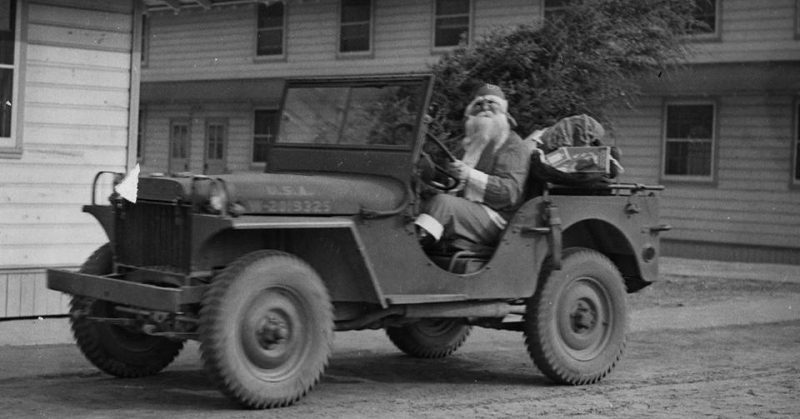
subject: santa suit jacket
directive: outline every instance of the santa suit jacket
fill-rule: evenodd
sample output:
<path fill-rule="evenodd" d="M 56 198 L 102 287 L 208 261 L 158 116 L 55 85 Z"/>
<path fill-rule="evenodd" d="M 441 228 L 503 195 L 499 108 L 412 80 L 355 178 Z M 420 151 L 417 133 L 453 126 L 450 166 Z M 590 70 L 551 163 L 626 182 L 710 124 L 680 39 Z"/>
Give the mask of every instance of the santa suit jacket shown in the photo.
<path fill-rule="evenodd" d="M 496 151 L 490 145 L 484 149 L 475 167 L 471 170 L 464 188 L 459 194 L 469 200 L 481 203 L 493 210 L 503 218 L 503 225 L 523 203 L 526 180 L 528 176 L 530 161 L 530 151 L 523 143 L 520 137 L 512 131 L 506 141 Z"/>

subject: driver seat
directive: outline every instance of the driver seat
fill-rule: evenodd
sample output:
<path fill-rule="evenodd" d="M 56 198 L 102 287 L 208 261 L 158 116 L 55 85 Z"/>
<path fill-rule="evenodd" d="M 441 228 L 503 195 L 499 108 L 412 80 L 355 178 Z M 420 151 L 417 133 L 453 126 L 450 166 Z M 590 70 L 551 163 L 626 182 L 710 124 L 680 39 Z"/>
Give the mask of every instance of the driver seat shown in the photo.
<path fill-rule="evenodd" d="M 429 257 L 441 268 L 453 273 L 464 274 L 478 271 L 490 260 L 495 250 L 495 247 L 472 242 L 461 238 L 457 238 L 450 241 L 445 242 L 427 251 Z"/>

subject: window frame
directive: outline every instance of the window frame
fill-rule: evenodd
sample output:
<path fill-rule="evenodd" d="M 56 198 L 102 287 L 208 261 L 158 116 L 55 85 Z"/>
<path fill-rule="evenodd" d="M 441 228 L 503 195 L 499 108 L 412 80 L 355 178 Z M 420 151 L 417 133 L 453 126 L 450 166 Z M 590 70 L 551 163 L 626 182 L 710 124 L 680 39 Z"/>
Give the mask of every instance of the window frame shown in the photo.
<path fill-rule="evenodd" d="M 10 120 L 10 137 L 0 137 L 0 158 L 9 158 L 18 159 L 22 157 L 23 151 L 23 116 L 24 108 L 23 103 L 25 79 L 25 73 L 24 66 L 26 57 L 24 49 L 22 46 L 27 44 L 27 40 L 23 38 L 24 34 L 23 27 L 27 27 L 27 22 L 25 18 L 28 14 L 27 9 L 28 2 L 16 0 L 10 0 L 15 2 L 15 7 L 14 60 L 14 64 L 10 67 L 14 72 L 12 80 L 12 112 Z"/>
<path fill-rule="evenodd" d="M 146 150 L 146 140 L 147 114 L 147 110 L 145 106 L 140 106 L 138 111 L 137 142 L 137 152 L 136 161 L 141 164 L 145 164 Z"/>
<path fill-rule="evenodd" d="M 144 68 L 148 67 L 149 61 L 150 42 L 151 26 L 151 21 L 147 13 L 143 13 L 141 17 L 141 37 L 140 66 Z"/>
<path fill-rule="evenodd" d="M 792 148 L 790 155 L 792 155 L 790 179 L 789 185 L 791 189 L 800 190 L 800 96 L 795 96 L 793 103 L 793 125 L 791 146 Z"/>
<path fill-rule="evenodd" d="M 168 161 L 167 167 L 170 172 L 175 173 L 187 170 L 190 170 L 191 166 L 192 150 L 192 119 L 188 117 L 169 118 L 168 155 L 167 153 Z M 185 156 L 180 158 L 187 160 L 187 164 L 189 167 L 182 170 L 176 170 L 171 166 L 174 158 L 173 153 L 173 139 L 174 127 L 177 125 L 186 126 L 186 141 Z"/>
<path fill-rule="evenodd" d="M 795 40 L 800 40 L 800 0 L 795 0 L 795 11 L 794 16 L 795 20 L 794 29 L 795 34 L 794 35 Z"/>
<path fill-rule="evenodd" d="M 374 53 L 375 1 L 373 0 L 368 0 L 369 4 L 369 19 L 368 23 L 369 27 L 368 32 L 369 37 L 368 42 L 369 46 L 367 50 L 349 51 L 342 51 L 342 39 L 343 27 L 347 25 L 356 25 L 363 24 L 363 21 L 345 23 L 342 21 L 343 17 L 344 3 L 347 0 L 340 0 L 338 3 L 338 13 L 339 19 L 337 39 L 337 57 L 349 57 L 356 56 L 361 57 L 368 56 L 372 56 Z"/>
<path fill-rule="evenodd" d="M 206 118 L 205 122 L 204 143 L 204 162 L 207 162 L 210 158 L 210 151 L 209 147 L 210 143 L 211 127 L 216 126 L 221 127 L 222 155 L 219 159 L 215 158 L 214 160 L 221 160 L 226 162 L 227 158 L 227 146 L 229 142 L 228 127 L 229 123 L 227 118 L 219 118 L 216 117 L 212 118 Z"/>
<path fill-rule="evenodd" d="M 274 107 L 257 107 L 252 110 L 252 134 L 250 146 L 250 163 L 251 167 L 256 167 L 261 168 L 266 167 L 268 156 L 268 152 L 264 161 L 255 161 L 255 154 L 257 136 L 266 139 L 267 152 L 272 143 L 274 143 L 274 137 L 278 134 L 277 132 L 270 134 L 256 134 L 257 119 L 255 115 L 259 112 L 269 112 L 273 113 L 276 120 L 280 117 L 280 110 Z"/>
<path fill-rule="evenodd" d="M 553 12 L 557 13 L 560 11 L 565 10 L 569 7 L 568 5 L 564 5 L 555 7 L 552 7 L 548 8 L 547 4 L 547 0 L 542 0 L 542 8 L 541 6 L 542 13 L 541 18 L 542 22 L 546 22 L 548 13 L 552 13 Z"/>
<path fill-rule="evenodd" d="M 259 27 L 259 12 L 261 7 L 270 7 L 259 1 L 255 6 L 254 21 L 253 53 L 255 61 L 281 61 L 286 59 L 287 55 L 287 47 L 288 11 L 289 7 L 288 2 L 278 2 L 274 4 L 282 4 L 283 9 L 282 24 L 280 27 L 282 36 L 281 50 L 281 54 L 259 54 L 259 33 L 263 30 L 274 30 L 278 28 L 276 25 L 275 27 L 263 28 Z"/>
<path fill-rule="evenodd" d="M 721 27 L 722 21 L 721 17 L 722 13 L 722 4 L 721 0 L 712 0 L 714 3 L 714 9 L 715 13 L 714 18 L 714 32 L 703 32 L 695 33 L 687 32 L 686 37 L 688 41 L 698 42 L 717 41 L 721 41 Z"/>
<path fill-rule="evenodd" d="M 718 100 L 705 98 L 699 99 L 686 98 L 684 99 L 677 99 L 665 100 L 663 104 L 662 115 L 662 124 L 661 145 L 660 168 L 659 174 L 661 182 L 668 183 L 698 184 L 707 185 L 716 185 L 718 179 L 717 175 L 718 165 L 719 105 Z M 679 175 L 666 173 L 667 165 L 667 146 L 670 139 L 667 135 L 669 122 L 668 117 L 668 111 L 670 106 L 696 106 L 698 105 L 708 105 L 712 107 L 712 116 L 711 127 L 712 131 L 710 139 L 711 144 L 710 151 L 710 169 L 708 175 Z M 671 140 L 681 141 L 686 139 L 676 138 Z"/>
<path fill-rule="evenodd" d="M 434 53 L 441 53 L 451 51 L 459 46 L 461 43 L 454 45 L 436 46 L 437 22 L 439 18 L 458 17 L 464 16 L 462 14 L 454 15 L 446 15 L 438 16 L 437 11 L 438 5 L 436 0 L 432 0 L 431 41 L 431 51 Z M 466 35 L 467 46 L 472 45 L 474 33 L 474 12 L 475 8 L 474 4 L 474 0 L 463 0 L 468 2 L 468 10 L 467 15 L 468 19 L 467 28 L 467 37 Z"/>

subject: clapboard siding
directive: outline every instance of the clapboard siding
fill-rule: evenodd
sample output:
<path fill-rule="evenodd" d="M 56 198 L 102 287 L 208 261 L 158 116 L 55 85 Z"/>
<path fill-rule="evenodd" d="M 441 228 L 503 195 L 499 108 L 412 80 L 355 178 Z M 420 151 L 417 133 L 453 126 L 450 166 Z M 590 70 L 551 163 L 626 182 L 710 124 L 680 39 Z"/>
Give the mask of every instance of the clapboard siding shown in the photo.
<path fill-rule="evenodd" d="M 691 45 L 697 54 L 688 61 L 697 63 L 718 62 L 746 62 L 776 60 L 800 60 L 800 40 L 796 39 L 796 24 L 797 6 L 795 0 L 766 0 L 762 1 L 742 0 L 721 0 L 721 19 L 719 39 L 705 41 L 699 40 Z"/>
<path fill-rule="evenodd" d="M 126 164 L 131 84 L 131 49 L 133 21 L 133 1 L 38 0 L 29 2 L 22 10 L 26 12 L 24 30 L 26 61 L 20 64 L 26 75 L 21 101 L 23 105 L 22 156 L 18 159 L 3 160 L 0 169 L 0 242 L 0 317 L 32 316 L 65 313 L 66 305 L 61 294 L 48 291 L 44 283 L 44 267 L 80 265 L 106 238 L 98 223 L 80 208 L 91 200 L 91 181 L 98 170 L 124 171 Z"/>
<path fill-rule="evenodd" d="M 666 183 L 662 204 L 664 221 L 675 228 L 662 236 L 667 240 L 728 245 L 774 246 L 800 250 L 800 190 L 790 188 L 792 146 L 795 135 L 793 105 L 796 93 L 773 81 L 785 79 L 782 72 L 793 72 L 792 62 L 800 61 L 800 40 L 796 39 L 796 0 L 721 0 L 719 35 L 716 39 L 696 39 L 688 44 L 694 52 L 689 64 L 718 63 L 697 71 L 713 88 L 697 82 L 682 90 L 680 82 L 640 98 L 631 109 L 611 111 L 608 142 L 621 148 L 625 170 L 621 181 L 651 184 Z M 292 76 L 337 75 L 423 71 L 441 55 L 432 51 L 433 0 L 375 0 L 375 25 L 373 49 L 367 57 L 340 56 L 336 51 L 338 31 L 337 0 L 314 1 L 288 4 L 288 38 L 285 56 L 278 60 L 254 58 L 254 5 L 182 11 L 178 16 L 170 12 L 153 13 L 150 64 L 142 73 L 144 82 L 237 78 L 281 78 Z M 707 183 L 665 182 L 661 177 L 665 101 L 685 98 L 713 101 L 717 114 L 714 182 Z M 228 170 L 234 171 L 260 169 L 250 164 L 252 140 L 252 104 L 227 104 L 227 110 L 202 105 L 200 111 L 188 104 L 148 107 L 146 167 L 159 171 L 167 170 L 167 139 L 170 118 L 193 117 L 192 170 L 201 171 L 204 118 L 211 113 L 225 117 L 229 124 Z M 542 1 L 508 0 L 500 8 L 496 1 L 474 0 L 473 39 L 495 27 L 537 22 L 541 17 Z M 781 68 L 753 67 L 759 77 L 742 84 L 743 69 L 725 63 L 786 61 Z"/>
<path fill-rule="evenodd" d="M 367 57 L 337 54 L 338 36 L 338 0 L 321 0 L 317 2 L 291 3 L 287 6 L 288 13 L 287 24 L 289 33 L 285 59 L 277 60 L 254 58 L 255 4 L 207 9 L 188 9 L 177 15 L 167 11 L 152 13 L 148 67 L 142 72 L 144 81 L 192 80 L 210 78 L 281 77 L 289 75 L 330 75 L 376 73 L 419 72 L 440 56 L 432 52 L 433 4 L 431 0 L 374 0 L 374 49 Z M 492 28 L 534 22 L 541 14 L 538 3 L 527 0 L 508 0 L 501 9 L 492 0 L 474 0 L 473 37 L 479 36 Z"/>
<path fill-rule="evenodd" d="M 716 97 L 718 125 L 717 142 L 717 167 L 715 184 L 689 184 L 667 181 L 661 204 L 663 221 L 673 226 L 673 230 L 664 234 L 663 238 L 685 241 L 798 248 L 800 243 L 800 191 L 790 189 L 793 122 L 793 97 L 789 95 L 747 95 Z M 638 103 L 635 111 L 613 113 L 612 118 L 616 127 L 615 142 L 623 151 L 623 163 L 626 169 L 623 180 L 651 183 L 660 182 L 663 101 L 667 99 L 648 96 Z"/>
<path fill-rule="evenodd" d="M 253 130 L 253 112 L 257 108 L 250 104 L 207 104 L 200 109 L 186 104 L 174 104 L 170 105 L 148 105 L 147 112 L 148 118 L 146 125 L 145 159 L 142 163 L 142 170 L 146 172 L 166 172 L 168 168 L 168 149 L 170 121 L 174 119 L 189 120 L 192 145 L 191 146 L 190 170 L 202 174 L 204 164 L 203 155 L 206 123 L 210 119 L 218 120 L 222 119 L 227 122 L 228 143 L 226 161 L 226 169 L 231 172 L 248 171 L 252 169 L 251 163 Z"/>
<path fill-rule="evenodd" d="M 613 131 L 609 133 L 610 139 L 609 143 L 618 147 L 622 151 L 621 163 L 626 170 L 620 177 L 620 181 L 650 184 L 659 183 L 660 157 L 662 98 L 644 97 L 639 100 L 633 109 L 618 109 L 611 112 L 609 117 L 613 123 Z"/>
<path fill-rule="evenodd" d="M 179 79 L 258 77 L 283 77 L 288 74 L 313 75 L 404 72 L 421 70 L 439 57 L 431 52 L 433 20 L 432 0 L 375 0 L 374 45 L 372 53 L 368 57 L 337 56 L 338 22 L 337 0 L 321 0 L 316 2 L 292 3 L 288 5 L 287 27 L 289 32 L 285 57 L 281 60 L 261 60 L 254 57 L 255 4 L 248 4 L 208 9 L 196 8 L 182 10 L 178 16 L 169 11 L 152 12 L 149 64 L 143 72 L 144 81 L 165 81 Z M 800 59 L 800 40 L 795 39 L 795 24 L 796 6 L 794 0 L 768 0 L 761 2 L 746 0 L 722 0 L 720 14 L 720 37 L 710 40 L 698 39 L 689 44 L 694 53 L 688 62 L 703 63 Z M 473 39 L 494 28 L 539 22 L 541 18 L 541 1 L 506 0 L 501 7 L 489 0 L 474 0 Z"/>

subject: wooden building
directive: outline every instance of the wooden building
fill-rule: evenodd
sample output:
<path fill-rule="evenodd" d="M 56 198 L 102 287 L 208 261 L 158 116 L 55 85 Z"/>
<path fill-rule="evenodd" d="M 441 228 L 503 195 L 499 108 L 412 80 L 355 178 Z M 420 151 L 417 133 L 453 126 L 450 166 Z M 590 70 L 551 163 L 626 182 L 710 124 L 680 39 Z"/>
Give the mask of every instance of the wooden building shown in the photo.
<path fill-rule="evenodd" d="M 36 316 L 65 313 L 66 297 L 45 288 L 44 267 L 77 266 L 106 238 L 94 219 L 80 210 L 89 201 L 92 178 L 99 170 L 124 171 L 128 164 L 129 144 L 135 144 L 136 131 L 131 132 L 131 115 L 136 115 L 138 91 L 138 55 L 133 54 L 138 25 L 133 24 L 141 13 L 134 13 L 134 1 L 68 0 L 1 0 L 0 5 L 0 164 L 0 318 Z M 131 65 L 133 55 L 137 66 Z"/>
<path fill-rule="evenodd" d="M 547 0 L 297 0 L 259 2 L 221 1 L 208 2 L 147 0 L 142 77 L 142 166 L 149 171 L 189 171 L 201 172 L 263 170 L 265 147 L 274 131 L 277 103 L 284 77 L 422 71 L 463 36 L 469 42 L 494 26 L 539 22 L 564 2 Z M 666 255 L 763 262 L 800 263 L 800 179 L 798 117 L 800 106 L 800 0 L 704 0 L 699 15 L 709 26 L 686 39 L 694 53 L 683 72 L 644 80 L 645 93 L 634 109 L 614 116 L 614 142 L 624 150 L 625 181 L 666 184 L 662 217 L 675 228 L 663 236 Z"/>

